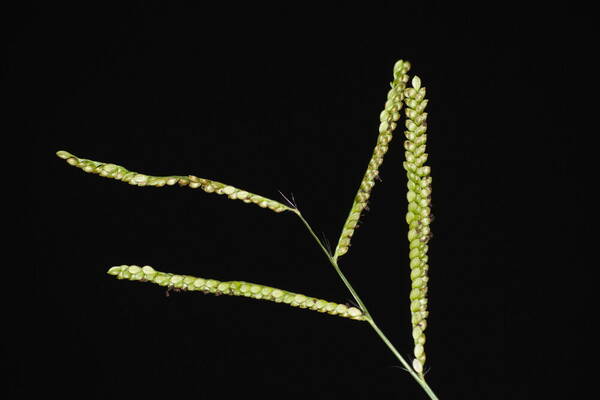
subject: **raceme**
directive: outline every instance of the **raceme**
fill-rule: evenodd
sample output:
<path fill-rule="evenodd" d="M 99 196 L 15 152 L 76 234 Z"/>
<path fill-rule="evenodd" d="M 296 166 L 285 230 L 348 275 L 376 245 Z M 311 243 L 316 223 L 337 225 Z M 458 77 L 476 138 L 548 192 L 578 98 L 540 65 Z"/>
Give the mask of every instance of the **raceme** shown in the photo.
<path fill-rule="evenodd" d="M 307 296 L 259 284 L 240 281 L 220 281 L 213 279 L 208 279 L 191 276 L 160 272 L 150 266 L 123 265 L 110 268 L 107 273 L 115 276 L 119 279 L 125 279 L 134 281 L 151 282 L 161 286 L 165 286 L 171 289 L 189 291 L 198 291 L 220 295 L 241 296 L 287 304 L 293 307 L 303 308 L 357 320 L 365 320 L 364 316 L 358 308 Z"/>

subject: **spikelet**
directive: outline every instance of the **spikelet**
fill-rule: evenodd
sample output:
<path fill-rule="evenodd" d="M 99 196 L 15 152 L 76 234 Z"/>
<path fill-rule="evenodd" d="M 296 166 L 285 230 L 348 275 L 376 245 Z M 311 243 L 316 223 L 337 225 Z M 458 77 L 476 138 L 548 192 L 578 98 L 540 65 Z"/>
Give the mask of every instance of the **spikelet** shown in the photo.
<path fill-rule="evenodd" d="M 409 226 L 408 238 L 410 251 L 409 253 L 411 273 L 412 289 L 410 294 L 414 347 L 414 354 L 413 367 L 417 373 L 422 374 L 426 356 L 424 351 L 426 322 L 428 314 L 427 302 L 428 278 L 428 242 L 431 237 L 430 225 L 431 221 L 431 186 L 430 167 L 423 164 L 427 161 L 426 144 L 427 114 L 424 110 L 428 102 L 425 98 L 426 90 L 422 87 L 420 78 L 416 76 L 412 79 L 412 88 L 405 89 L 406 121 L 405 161 L 404 166 L 407 172 L 408 182 L 408 190 L 407 194 L 408 208 L 406 219 Z"/>
<path fill-rule="evenodd" d="M 253 203 L 258 205 L 263 208 L 268 208 L 278 213 L 285 211 L 295 211 L 293 209 L 273 200 L 215 181 L 196 177 L 192 175 L 184 176 L 152 176 L 130 171 L 121 166 L 113 164 L 100 162 L 79 158 L 65 151 L 57 151 L 57 156 L 66 160 L 68 164 L 79 168 L 89 173 L 99 174 L 104 177 L 116 179 L 133 185 L 142 186 L 154 186 L 161 187 L 166 185 L 171 186 L 177 184 L 181 186 L 188 186 L 191 188 L 198 188 L 208 193 L 216 193 L 222 195 L 226 195 L 231 199 L 237 199 L 247 203 Z"/>
<path fill-rule="evenodd" d="M 230 281 L 224 282 L 212 279 L 207 279 L 184 275 L 179 275 L 160 272 L 149 266 L 121 265 L 110 268 L 107 273 L 115 276 L 119 279 L 124 279 L 142 281 L 147 281 L 176 290 L 199 291 L 220 295 L 242 296 L 287 304 L 294 307 L 298 307 L 356 320 L 365 320 L 363 313 L 357 308 L 331 302 L 263 285 L 240 281 Z"/>
<path fill-rule="evenodd" d="M 379 135 L 377 141 L 373 154 L 354 200 L 351 210 L 343 227 L 333 258 L 337 260 L 338 257 L 345 254 L 349 249 L 350 243 L 362 212 L 366 207 L 372 189 L 379 174 L 379 168 L 383 161 L 383 158 L 388 149 L 388 145 L 392 138 L 392 134 L 400 117 L 405 88 L 409 78 L 407 74 L 410 68 L 410 63 L 406 61 L 400 60 L 394 65 L 394 80 L 391 84 L 391 88 L 388 94 L 388 98 L 385 104 L 385 108 L 380 115 Z"/>

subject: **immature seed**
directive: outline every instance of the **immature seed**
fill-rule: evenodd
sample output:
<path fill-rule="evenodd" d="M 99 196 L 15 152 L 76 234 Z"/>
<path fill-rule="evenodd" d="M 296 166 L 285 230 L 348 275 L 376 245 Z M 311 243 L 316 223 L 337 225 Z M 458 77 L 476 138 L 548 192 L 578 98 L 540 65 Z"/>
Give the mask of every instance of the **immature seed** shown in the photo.
<path fill-rule="evenodd" d="M 193 286 L 197 288 L 202 288 L 205 284 L 205 279 L 201 278 L 197 278 L 193 283 Z"/>
<path fill-rule="evenodd" d="M 419 360 L 418 359 L 414 359 L 412 363 L 413 368 L 417 373 L 421 374 L 423 371 L 423 366 Z"/>

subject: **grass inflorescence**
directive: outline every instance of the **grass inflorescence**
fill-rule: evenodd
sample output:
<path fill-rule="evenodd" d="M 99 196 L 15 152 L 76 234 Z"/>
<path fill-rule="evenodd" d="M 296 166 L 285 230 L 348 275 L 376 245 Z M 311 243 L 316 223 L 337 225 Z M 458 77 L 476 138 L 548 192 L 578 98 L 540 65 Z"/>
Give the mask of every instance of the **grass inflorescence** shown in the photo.
<path fill-rule="evenodd" d="M 115 164 L 101 162 L 80 158 L 65 151 L 58 151 L 57 156 L 65 160 L 69 164 L 79 168 L 86 172 L 100 175 L 101 176 L 118 180 L 137 186 L 153 186 L 157 187 L 178 185 L 181 186 L 187 186 L 193 189 L 199 188 L 207 193 L 215 193 L 221 195 L 226 195 L 229 199 L 240 200 L 246 203 L 253 203 L 263 208 L 267 208 L 278 213 L 292 210 L 291 208 L 279 202 L 223 183 L 208 179 L 197 177 L 193 175 L 181 176 L 176 175 L 166 176 L 153 176 L 127 170 L 126 168 Z"/>
<path fill-rule="evenodd" d="M 380 118 L 379 133 L 376 145 L 366 171 L 360 184 L 349 214 L 344 225 L 337 245 L 334 254 L 335 259 L 347 253 L 351 243 L 351 239 L 354 233 L 362 213 L 366 207 L 376 180 L 379 176 L 379 168 L 383 162 L 384 155 L 387 153 L 389 144 L 393 137 L 393 133 L 399 120 L 404 98 L 404 90 L 409 79 L 408 72 L 410 69 L 410 63 L 406 61 L 400 60 L 395 64 L 393 73 L 395 78 L 391 83 L 391 88 L 388 93 L 387 99 L 384 110 L 380 113 Z"/>
<path fill-rule="evenodd" d="M 57 155 L 71 165 L 90 173 L 140 186 L 184 186 L 222 195 L 277 212 L 290 211 L 297 215 L 324 252 L 327 258 L 356 302 L 356 307 L 332 302 L 259 284 L 240 281 L 224 281 L 160 272 L 149 266 L 123 265 L 110 268 L 107 273 L 121 279 L 150 282 L 177 291 L 197 291 L 219 295 L 241 296 L 287 304 L 291 306 L 367 322 L 431 399 L 438 399 L 424 378 L 425 350 L 425 332 L 429 310 L 427 293 L 429 276 L 428 243 L 432 236 L 430 226 L 433 217 L 431 213 L 431 184 L 430 167 L 426 165 L 427 115 L 424 111 L 427 105 L 426 92 L 419 77 L 414 76 L 408 89 L 410 63 L 400 60 L 394 65 L 393 78 L 384 109 L 380 115 L 379 133 L 373 153 L 354 199 L 348 216 L 344 224 L 336 247 L 333 252 L 316 234 L 295 203 L 284 196 L 289 205 L 219 182 L 190 175 L 153 176 L 131 171 L 119 165 L 83 159 L 64 151 L 58 151 Z M 404 144 L 406 160 L 403 164 L 408 178 L 408 211 L 406 215 L 408 231 L 411 289 L 409 297 L 414 345 L 412 365 L 408 363 L 375 322 L 365 305 L 340 268 L 337 258 L 348 253 L 351 242 L 362 213 L 366 209 L 382 163 L 400 118 L 403 106 L 406 117 L 405 140 Z"/>
<path fill-rule="evenodd" d="M 410 293 L 410 304 L 414 352 L 413 368 L 422 375 L 426 357 L 424 349 L 428 310 L 428 300 L 427 296 L 428 286 L 428 243 L 431 237 L 431 184 L 430 167 L 424 165 L 428 157 L 426 152 L 427 129 L 425 108 L 428 102 L 425 98 L 426 90 L 422 87 L 420 78 L 416 75 L 412 80 L 412 87 L 405 90 L 406 117 L 405 144 L 405 158 L 404 167 L 407 171 L 408 183 L 408 190 L 407 194 L 408 208 L 406 218 L 409 228 L 408 234 L 412 289 Z"/>
<path fill-rule="evenodd" d="M 219 295 L 241 296 L 287 304 L 292 306 L 357 320 L 365 320 L 364 315 L 358 308 L 341 304 L 259 284 L 240 281 L 222 281 L 185 275 L 181 275 L 157 271 L 150 266 L 122 265 L 110 268 L 107 273 L 115 276 L 119 279 L 125 279 L 135 281 L 146 281 L 175 290 L 198 291 Z"/>

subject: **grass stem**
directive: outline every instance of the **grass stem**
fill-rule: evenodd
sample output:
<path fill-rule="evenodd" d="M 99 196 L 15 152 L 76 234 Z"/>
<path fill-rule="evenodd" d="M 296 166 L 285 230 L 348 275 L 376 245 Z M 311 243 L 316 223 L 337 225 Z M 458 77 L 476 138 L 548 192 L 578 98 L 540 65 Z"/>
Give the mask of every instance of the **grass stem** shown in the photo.
<path fill-rule="evenodd" d="M 405 368 L 423 389 L 432 400 L 438 400 L 438 398 L 429 386 L 422 375 L 417 374 L 407 361 L 402 356 L 387 337 L 376 324 L 365 305 L 339 267 L 337 261 L 325 247 L 308 222 L 302 215 L 297 208 L 293 210 L 299 217 L 313 237 L 317 242 L 326 255 L 328 259 L 351 294 L 361 309 L 367 320 L 371 326 L 382 340 L 388 347 Z"/>

